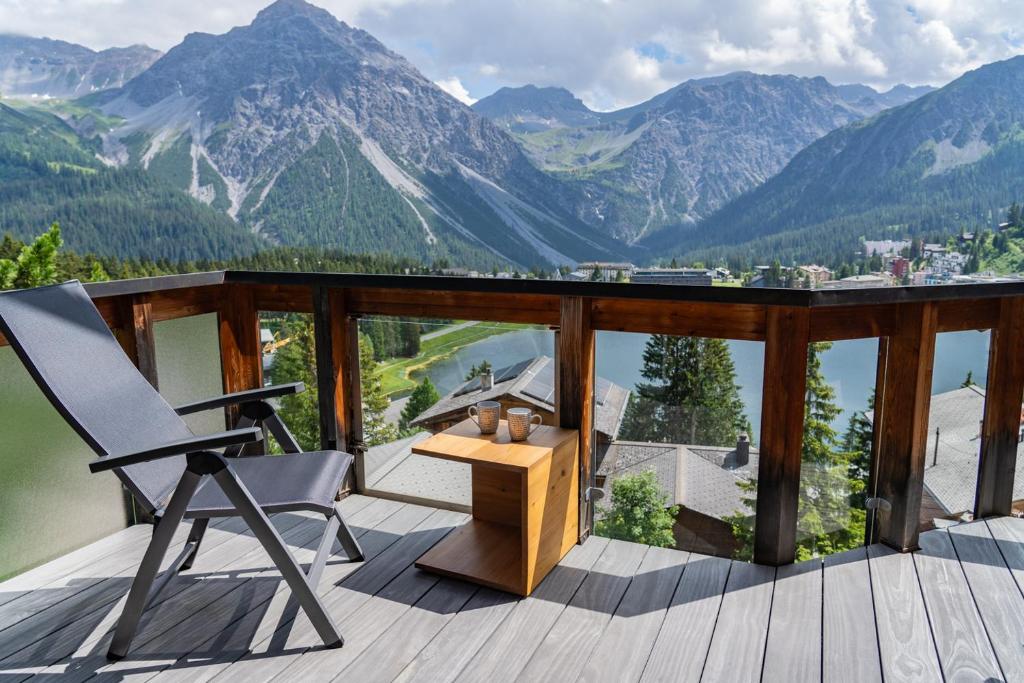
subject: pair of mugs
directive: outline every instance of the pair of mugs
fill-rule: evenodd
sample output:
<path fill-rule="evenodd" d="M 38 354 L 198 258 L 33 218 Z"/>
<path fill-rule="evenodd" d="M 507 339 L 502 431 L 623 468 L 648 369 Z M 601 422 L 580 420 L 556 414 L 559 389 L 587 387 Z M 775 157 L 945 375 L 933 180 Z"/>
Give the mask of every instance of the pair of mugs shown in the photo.
<path fill-rule="evenodd" d="M 540 414 L 534 413 L 529 408 L 509 408 L 506 413 L 510 440 L 515 441 L 525 441 L 541 423 L 543 418 Z M 493 434 L 497 432 L 500 418 L 501 404 L 495 401 L 481 401 L 468 408 L 468 415 L 478 426 L 482 434 Z"/>

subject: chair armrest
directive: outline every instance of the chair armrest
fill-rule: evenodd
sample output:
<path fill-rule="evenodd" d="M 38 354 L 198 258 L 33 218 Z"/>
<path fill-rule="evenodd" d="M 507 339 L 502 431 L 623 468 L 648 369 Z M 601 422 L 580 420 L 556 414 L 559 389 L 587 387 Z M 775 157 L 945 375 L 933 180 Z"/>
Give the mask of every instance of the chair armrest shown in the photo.
<path fill-rule="evenodd" d="M 180 406 L 174 409 L 178 415 L 186 415 L 223 407 L 300 393 L 306 389 L 303 382 L 294 382 L 227 394 Z"/>
<path fill-rule="evenodd" d="M 235 445 L 257 442 L 263 439 L 262 429 L 258 427 L 251 427 L 174 441 L 148 450 L 133 453 L 114 455 L 98 458 L 89 464 L 90 471 L 95 473 L 158 459 Z"/>

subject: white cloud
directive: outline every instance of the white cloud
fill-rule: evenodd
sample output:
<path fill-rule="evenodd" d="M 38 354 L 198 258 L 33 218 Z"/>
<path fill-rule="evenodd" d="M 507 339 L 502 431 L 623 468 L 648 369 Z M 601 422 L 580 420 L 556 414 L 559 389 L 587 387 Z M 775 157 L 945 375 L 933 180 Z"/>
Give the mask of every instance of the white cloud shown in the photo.
<path fill-rule="evenodd" d="M 596 108 L 610 108 L 641 101 L 683 80 L 740 69 L 811 76 L 821 75 L 836 83 L 863 82 L 884 88 L 899 82 L 941 84 L 974 67 L 1024 51 L 1024 14 L 1021 0 L 671 0 L 607 0 L 599 3 L 574 0 L 518 0 L 512 3 L 477 0 L 315 0 L 339 18 L 369 31 L 459 98 L 486 94 L 501 86 L 531 84 L 565 86 Z M 98 48 L 140 41 L 167 50 L 191 30 L 218 33 L 248 22 L 270 0 L 239 0 L 211 5 L 207 0 L 0 0 L 0 30 L 66 39 Z"/>
<path fill-rule="evenodd" d="M 455 77 L 448 78 L 439 80 L 434 83 L 454 98 L 467 105 L 471 105 L 478 100 L 472 98 L 467 90 L 463 85 L 459 78 Z"/>

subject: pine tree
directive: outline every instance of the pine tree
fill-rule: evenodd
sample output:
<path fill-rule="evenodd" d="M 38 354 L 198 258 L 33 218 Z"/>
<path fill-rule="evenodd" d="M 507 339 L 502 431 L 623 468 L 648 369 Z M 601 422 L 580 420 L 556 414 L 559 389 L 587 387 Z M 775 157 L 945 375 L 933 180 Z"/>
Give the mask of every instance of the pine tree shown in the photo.
<path fill-rule="evenodd" d="M 623 439 L 630 440 L 724 446 L 734 444 L 738 433 L 748 425 L 735 379 L 735 368 L 727 343 L 721 339 L 652 335 L 645 348 L 642 373 L 647 382 L 638 384 L 629 402 L 620 432 Z"/>
<path fill-rule="evenodd" d="M 406 431 L 413 420 L 440 400 L 440 396 L 429 377 L 424 377 L 423 381 L 415 388 L 401 413 L 399 427 L 400 431 Z"/>
<path fill-rule="evenodd" d="M 653 472 L 649 472 L 621 477 L 612 482 L 612 504 L 610 508 L 602 508 L 595 526 L 596 534 L 603 537 L 624 540 L 659 547 L 674 547 L 675 541 L 672 530 L 678 507 L 668 507 L 668 497 L 659 487 Z"/>
<path fill-rule="evenodd" d="M 367 446 L 379 445 L 397 439 L 398 435 L 396 427 L 386 421 L 385 413 L 390 403 L 388 396 L 384 393 L 377 362 L 374 358 L 373 342 L 364 334 L 359 335 L 360 375 L 363 409 L 363 437 Z"/>
<path fill-rule="evenodd" d="M 58 253 L 63 244 L 60 227 L 57 223 L 53 223 L 48 231 L 39 236 L 30 244 L 21 246 L 16 258 L 0 258 L 0 289 L 21 288 L 28 288 L 57 283 L 59 279 Z M 5 247 L 13 246 L 12 242 L 5 241 Z"/>
<path fill-rule="evenodd" d="M 315 374 L 316 361 L 314 328 L 311 320 L 307 317 L 290 319 L 282 331 L 282 337 L 292 340 L 278 349 L 274 356 L 274 361 L 270 371 L 274 383 L 302 381 L 307 391 L 282 397 L 279 414 L 304 450 L 315 450 L 319 448 L 319 404 Z"/>
<path fill-rule="evenodd" d="M 973 372 L 969 369 L 964 380 L 961 384 L 961 388 L 966 388 L 975 385 L 973 378 Z"/>

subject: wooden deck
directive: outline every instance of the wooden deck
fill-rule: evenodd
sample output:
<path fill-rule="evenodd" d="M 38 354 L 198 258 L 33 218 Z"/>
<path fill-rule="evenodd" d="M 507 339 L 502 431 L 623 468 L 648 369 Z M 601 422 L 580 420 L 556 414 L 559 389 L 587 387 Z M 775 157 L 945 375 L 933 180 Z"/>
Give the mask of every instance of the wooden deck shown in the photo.
<path fill-rule="evenodd" d="M 412 566 L 417 557 L 467 517 L 461 513 L 354 495 L 339 504 L 358 533 L 368 559 L 362 563 L 329 562 L 319 591 L 347 641 L 344 648 L 324 651 L 257 543 L 236 519 L 213 524 L 193 570 L 172 581 L 147 613 L 128 659 L 112 665 L 103 658 L 113 625 L 148 536 L 146 527 L 131 528 L 0 584 L 0 682 L 17 681 L 39 674 L 54 680 L 209 681 L 327 680 L 368 681 L 721 681 L 1024 680 L 1024 519 L 1001 518 L 923 534 L 919 553 L 901 555 L 878 546 L 778 569 L 598 538 L 576 547 L 528 599 L 424 573 Z M 323 521 L 288 512 L 274 518 L 283 535 L 306 562 L 314 555 Z"/>

